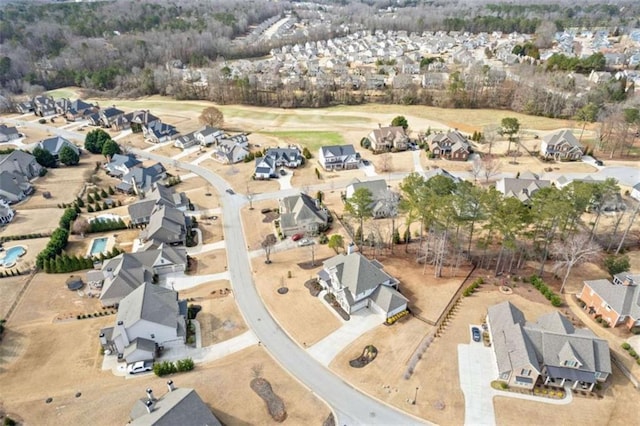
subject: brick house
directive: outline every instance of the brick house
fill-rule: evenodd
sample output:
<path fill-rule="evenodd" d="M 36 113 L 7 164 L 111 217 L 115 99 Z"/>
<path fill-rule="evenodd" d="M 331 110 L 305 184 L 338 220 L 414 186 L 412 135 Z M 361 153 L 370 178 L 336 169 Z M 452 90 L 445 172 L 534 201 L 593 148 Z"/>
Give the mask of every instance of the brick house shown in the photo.
<path fill-rule="evenodd" d="M 626 326 L 630 330 L 636 330 L 640 329 L 640 285 L 640 274 L 633 274 L 628 272 L 624 272 L 613 276 L 613 282 L 606 279 L 584 281 L 584 285 L 577 297 L 585 303 L 584 309 L 590 314 L 596 316 L 601 316 L 603 320 L 608 322 L 611 327 L 622 325 Z"/>

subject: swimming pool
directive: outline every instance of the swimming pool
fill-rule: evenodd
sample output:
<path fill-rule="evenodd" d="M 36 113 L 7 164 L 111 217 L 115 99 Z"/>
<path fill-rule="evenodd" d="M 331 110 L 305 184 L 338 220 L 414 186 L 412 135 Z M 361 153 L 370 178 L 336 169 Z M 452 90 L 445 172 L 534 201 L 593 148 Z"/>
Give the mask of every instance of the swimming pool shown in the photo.
<path fill-rule="evenodd" d="M 109 238 L 105 237 L 103 238 L 97 238 L 93 240 L 92 245 L 90 251 L 90 255 L 93 256 L 98 255 L 105 252 L 108 239 Z"/>
<path fill-rule="evenodd" d="M 4 267 L 11 267 L 15 265 L 17 258 L 25 254 L 27 250 L 21 246 L 13 246 L 15 247 L 8 248 L 5 253 L 5 257 L 3 258 L 2 263 Z"/>

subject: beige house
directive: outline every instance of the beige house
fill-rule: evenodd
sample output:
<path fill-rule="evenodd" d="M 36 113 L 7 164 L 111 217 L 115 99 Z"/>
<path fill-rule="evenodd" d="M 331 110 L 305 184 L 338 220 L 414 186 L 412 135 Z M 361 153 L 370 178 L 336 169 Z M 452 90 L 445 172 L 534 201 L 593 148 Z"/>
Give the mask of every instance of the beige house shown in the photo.
<path fill-rule="evenodd" d="M 380 127 L 372 131 L 368 136 L 368 138 L 371 144 L 371 149 L 375 152 L 382 152 L 394 150 L 397 151 L 405 151 L 408 147 L 409 139 L 403 127 L 399 126 L 392 127 Z"/>

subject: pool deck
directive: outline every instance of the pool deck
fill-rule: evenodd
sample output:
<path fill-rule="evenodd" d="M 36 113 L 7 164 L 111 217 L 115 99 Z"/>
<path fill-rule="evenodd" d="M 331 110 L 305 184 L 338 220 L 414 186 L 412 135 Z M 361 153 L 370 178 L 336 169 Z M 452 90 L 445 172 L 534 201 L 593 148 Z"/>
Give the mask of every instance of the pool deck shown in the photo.
<path fill-rule="evenodd" d="M 108 252 L 112 250 L 115 244 L 115 239 L 112 235 L 107 237 L 97 237 L 92 239 L 87 250 L 87 257 L 98 256 L 99 256 L 100 252 L 94 255 L 91 254 L 91 250 L 93 246 L 93 242 L 96 240 L 100 239 L 105 238 L 107 239 L 104 251 L 101 252 L 104 253 Z"/>

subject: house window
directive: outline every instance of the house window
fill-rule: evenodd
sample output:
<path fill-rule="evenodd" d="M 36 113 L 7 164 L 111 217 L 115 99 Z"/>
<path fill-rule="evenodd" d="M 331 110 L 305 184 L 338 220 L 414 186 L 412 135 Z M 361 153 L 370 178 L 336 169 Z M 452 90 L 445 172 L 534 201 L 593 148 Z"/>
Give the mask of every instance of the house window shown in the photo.
<path fill-rule="evenodd" d="M 605 308 L 607 311 L 611 311 L 613 309 L 607 304 L 605 307 Z"/>
<path fill-rule="evenodd" d="M 578 366 L 578 362 L 577 361 L 565 360 L 564 363 L 565 366 L 572 367 L 574 368 Z"/>
<path fill-rule="evenodd" d="M 500 378 L 503 380 L 508 380 L 509 378 L 509 372 L 507 372 L 502 374 L 501 373 Z"/>
<path fill-rule="evenodd" d="M 531 372 L 531 370 L 529 369 L 523 369 L 522 368 L 520 376 L 521 375 L 522 376 L 530 376 Z"/>

